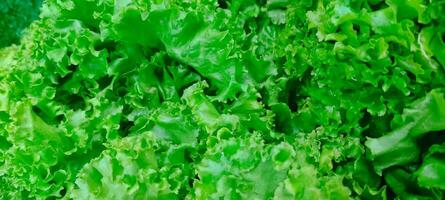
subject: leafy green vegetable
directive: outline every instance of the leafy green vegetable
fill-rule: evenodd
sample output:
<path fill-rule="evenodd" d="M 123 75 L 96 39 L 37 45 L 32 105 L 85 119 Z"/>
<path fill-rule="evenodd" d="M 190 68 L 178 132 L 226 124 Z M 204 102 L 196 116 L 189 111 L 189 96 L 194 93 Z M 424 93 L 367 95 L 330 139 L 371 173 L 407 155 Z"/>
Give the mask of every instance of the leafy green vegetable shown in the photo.
<path fill-rule="evenodd" d="M 39 13 L 39 9 L 42 3 L 42 0 L 5 0 L 0 3 L 0 48 L 8 46 L 12 44 L 17 44 L 19 39 L 22 35 L 22 31 L 34 20 L 38 17 Z"/>
<path fill-rule="evenodd" d="M 416 141 L 419 137 L 432 131 L 439 131 L 445 129 L 445 124 L 443 120 L 445 117 L 445 99 L 443 93 L 434 90 L 425 97 L 425 98 L 415 102 L 413 102 L 412 108 L 405 109 L 402 117 L 404 125 L 400 128 L 391 133 L 376 139 L 372 138 L 367 140 L 366 145 L 370 150 L 376 171 L 380 171 L 391 166 L 405 164 L 418 160 L 420 152 L 420 149 L 417 144 Z M 408 154 L 405 152 L 411 152 Z"/>
<path fill-rule="evenodd" d="M 445 81 L 444 1 L 358 0 L 308 1 L 271 0 L 167 1 L 117 0 L 48 0 L 43 3 L 40 18 L 29 26 L 18 45 L 0 49 L 0 180 L 0 199 L 322 199 L 444 199 L 445 159 Z"/>

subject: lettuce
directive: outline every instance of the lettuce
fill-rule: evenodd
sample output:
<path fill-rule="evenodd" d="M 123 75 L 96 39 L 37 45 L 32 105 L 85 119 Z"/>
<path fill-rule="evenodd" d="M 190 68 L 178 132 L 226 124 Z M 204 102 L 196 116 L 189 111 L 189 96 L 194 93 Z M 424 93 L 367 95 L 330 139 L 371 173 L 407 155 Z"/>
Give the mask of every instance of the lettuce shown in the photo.
<path fill-rule="evenodd" d="M 0 30 L 2 30 L 0 33 L 0 48 L 19 43 L 19 40 L 22 35 L 23 30 L 33 21 L 38 18 L 39 12 L 39 8 L 42 4 L 42 0 L 29 0 L 25 1 L 15 0 L 5 0 L 0 3 Z"/>
<path fill-rule="evenodd" d="M 40 18 L 27 27 L 20 44 L 0 49 L 0 199 L 315 199 L 444 199 L 445 100 L 444 2 L 440 0 L 423 1 L 377 0 L 292 1 L 286 0 L 174 1 L 102 0 L 47 0 L 42 5 Z"/>

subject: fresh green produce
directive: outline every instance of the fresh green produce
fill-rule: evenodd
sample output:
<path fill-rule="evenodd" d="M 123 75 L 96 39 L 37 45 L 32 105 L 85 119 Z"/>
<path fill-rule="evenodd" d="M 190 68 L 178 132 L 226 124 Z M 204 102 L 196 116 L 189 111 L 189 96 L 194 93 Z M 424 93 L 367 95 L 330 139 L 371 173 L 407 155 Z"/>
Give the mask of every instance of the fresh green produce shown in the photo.
<path fill-rule="evenodd" d="M 0 199 L 247 199 L 445 199 L 445 0 L 321 0 L 317 1 L 275 0 L 170 0 L 48 0 L 43 3 L 39 19 L 28 28 L 19 45 L 0 49 Z"/>
<path fill-rule="evenodd" d="M 38 17 L 39 12 L 39 8 L 42 4 L 42 0 L 2 0 L 0 3 L 0 48 L 3 47 L 8 46 L 14 43 L 18 43 L 19 38 L 22 34 L 23 29 L 24 29 L 34 20 Z"/>

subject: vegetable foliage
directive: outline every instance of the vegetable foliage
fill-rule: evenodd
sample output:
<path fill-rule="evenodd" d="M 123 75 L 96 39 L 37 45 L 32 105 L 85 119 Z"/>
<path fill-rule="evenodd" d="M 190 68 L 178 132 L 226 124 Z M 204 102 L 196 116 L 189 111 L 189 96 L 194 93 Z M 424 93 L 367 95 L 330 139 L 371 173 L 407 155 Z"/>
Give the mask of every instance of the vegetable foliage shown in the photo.
<path fill-rule="evenodd" d="M 13 44 L 17 43 L 21 35 L 23 30 L 34 20 L 38 17 L 39 12 L 39 8 L 42 4 L 42 0 L 3 0 L 0 4 L 0 48 Z"/>
<path fill-rule="evenodd" d="M 78 199 L 385 199 L 443 199 L 445 195 L 445 72 L 445 0 L 335 0 L 331 1 L 253 0 L 214 1 L 210 0 L 158 1 L 128 0 L 47 0 L 43 5 L 40 19 L 29 27 L 19 46 L 4 48 L 0 53 L 0 179 L 0 199 L 49 199 L 53 198 Z"/>

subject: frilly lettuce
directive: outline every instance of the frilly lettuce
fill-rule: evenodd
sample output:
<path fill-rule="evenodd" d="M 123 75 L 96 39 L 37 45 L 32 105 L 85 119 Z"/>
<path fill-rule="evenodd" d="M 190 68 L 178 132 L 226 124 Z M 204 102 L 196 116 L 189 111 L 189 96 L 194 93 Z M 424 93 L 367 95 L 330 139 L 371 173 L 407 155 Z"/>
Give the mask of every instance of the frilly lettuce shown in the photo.
<path fill-rule="evenodd" d="M 444 2 L 440 0 L 422 1 L 378 0 L 292 1 L 286 0 L 176 1 L 104 0 L 46 0 L 43 5 L 39 19 L 28 28 L 19 45 L 0 49 L 0 199 L 278 199 L 420 199 L 443 199 L 445 171 L 444 153 L 445 103 Z"/>

